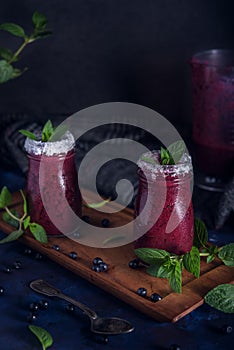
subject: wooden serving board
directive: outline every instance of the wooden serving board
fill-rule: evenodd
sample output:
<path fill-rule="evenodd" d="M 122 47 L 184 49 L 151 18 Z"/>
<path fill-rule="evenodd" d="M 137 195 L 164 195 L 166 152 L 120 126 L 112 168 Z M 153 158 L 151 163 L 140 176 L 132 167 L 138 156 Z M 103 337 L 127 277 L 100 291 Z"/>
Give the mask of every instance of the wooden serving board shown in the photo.
<path fill-rule="evenodd" d="M 209 290 L 222 283 L 234 283 L 234 269 L 226 266 L 217 260 L 209 264 L 201 261 L 201 275 L 199 279 L 195 279 L 191 274 L 186 271 L 183 272 L 183 290 L 181 294 L 173 293 L 166 279 L 156 278 L 147 274 L 143 266 L 135 270 L 128 267 L 128 262 L 135 258 L 133 244 L 130 244 L 115 248 L 92 248 L 77 243 L 65 237 L 55 238 L 50 237 L 47 245 L 43 245 L 37 241 L 29 234 L 25 234 L 20 240 L 23 243 L 40 252 L 54 261 L 78 275 L 82 277 L 127 303 L 131 305 L 138 310 L 159 321 L 164 322 L 175 322 L 204 303 L 203 297 Z M 119 226 L 131 221 L 134 213 L 129 209 L 126 209 L 115 214 L 105 214 L 105 217 L 110 219 L 112 227 Z M 108 271 L 104 273 L 98 273 L 91 270 L 92 261 L 95 256 L 100 256 L 109 266 Z M 155 292 L 161 295 L 163 299 L 155 304 L 148 299 L 139 296 L 135 293 L 139 287 L 146 287 L 149 296 Z M 100 222 L 103 217 L 101 213 L 92 209 L 84 207 L 83 214 L 89 215 L 94 222 Z M 20 194 L 16 193 L 13 197 L 13 208 L 22 212 L 22 200 Z M 0 218 L 0 229 L 8 234 L 13 230 L 11 226 L 4 222 Z M 72 260 L 69 256 L 70 251 L 76 251 L 78 255 L 78 260 Z M 60 245 L 60 251 L 56 251 L 52 248 L 54 244 Z M 92 203 L 92 194 L 85 191 L 87 197 Z"/>

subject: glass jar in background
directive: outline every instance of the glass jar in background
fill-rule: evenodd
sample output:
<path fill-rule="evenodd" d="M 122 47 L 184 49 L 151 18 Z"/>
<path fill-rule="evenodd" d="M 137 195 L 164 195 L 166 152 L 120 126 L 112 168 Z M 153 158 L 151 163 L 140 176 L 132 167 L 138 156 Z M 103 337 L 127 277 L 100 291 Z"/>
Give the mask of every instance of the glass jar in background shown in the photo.
<path fill-rule="evenodd" d="M 140 222 L 134 225 L 135 237 L 140 237 L 135 242 L 135 248 L 153 248 L 162 249 L 175 254 L 183 254 L 191 250 L 193 242 L 194 229 L 194 219 L 192 201 L 193 175 L 193 170 L 190 155 L 184 154 L 180 162 L 175 165 L 162 165 L 158 163 L 154 164 L 141 160 L 138 161 L 139 184 L 135 207 L 135 216 L 141 217 Z M 158 160 L 159 156 L 159 151 L 145 153 L 144 157 L 153 160 Z M 140 232 L 149 225 L 149 229 L 142 237 Z"/>
<path fill-rule="evenodd" d="M 195 169 L 198 170 L 198 186 L 207 189 L 215 190 L 221 188 L 233 173 L 234 167 L 234 51 L 228 50 L 211 50 L 195 54 L 191 59 L 192 79 L 192 102 L 193 124 L 193 137 L 194 145 Z"/>
<path fill-rule="evenodd" d="M 75 155 L 74 147 L 75 143 L 73 135 L 67 131 L 60 141 L 48 142 L 35 141 L 27 138 L 25 142 L 25 149 L 27 153 L 29 164 L 27 178 L 27 194 L 28 208 L 31 220 L 43 226 L 48 235 L 60 236 L 64 233 L 69 233 L 75 229 L 72 225 L 71 215 L 74 214 L 81 216 L 81 207 L 82 203 L 81 196 L 78 184 L 77 172 L 74 159 Z"/>

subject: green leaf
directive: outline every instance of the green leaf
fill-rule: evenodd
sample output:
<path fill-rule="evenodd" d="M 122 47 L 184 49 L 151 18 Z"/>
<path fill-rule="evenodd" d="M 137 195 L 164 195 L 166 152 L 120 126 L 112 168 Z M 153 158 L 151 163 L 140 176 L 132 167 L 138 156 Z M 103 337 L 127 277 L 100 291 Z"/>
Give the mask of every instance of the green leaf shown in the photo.
<path fill-rule="evenodd" d="M 228 313 L 234 313 L 234 285 L 232 284 L 221 284 L 216 287 L 207 293 L 204 299 L 206 303 L 215 308 L 223 312 Z"/>
<path fill-rule="evenodd" d="M 37 141 L 38 141 L 36 136 L 32 133 L 29 131 L 22 129 L 20 130 L 19 131 L 19 132 L 30 139 Z"/>
<path fill-rule="evenodd" d="M 11 216 L 10 216 L 8 212 L 4 212 L 2 215 L 2 220 L 12 226 L 16 228 L 18 228 L 19 224 L 19 222 Z M 19 215 L 17 211 L 13 209 L 12 211 L 11 209 L 12 214 L 15 216 L 19 218 Z"/>
<path fill-rule="evenodd" d="M 30 222 L 30 216 L 28 216 L 24 219 L 23 223 L 25 231 L 28 227 Z"/>
<path fill-rule="evenodd" d="M 181 265 L 179 261 L 175 261 L 173 264 L 172 270 L 169 277 L 169 282 L 171 289 L 177 293 L 181 293 L 182 289 L 182 269 Z"/>
<path fill-rule="evenodd" d="M 148 267 L 147 268 L 146 270 L 148 274 L 155 277 L 159 277 L 158 275 L 158 271 L 161 266 L 163 262 L 164 261 L 159 260 L 155 262 L 153 263 L 155 264 L 153 264 Z"/>
<path fill-rule="evenodd" d="M 206 260 L 208 264 L 212 262 L 215 258 L 215 255 L 213 254 L 209 254 L 211 255 L 208 255 Z"/>
<path fill-rule="evenodd" d="M 86 207 L 93 208 L 99 208 L 103 207 L 103 206 L 111 201 L 111 198 L 109 198 L 107 199 L 97 203 L 85 204 Z"/>
<path fill-rule="evenodd" d="M 26 36 L 23 28 L 20 26 L 14 23 L 4 23 L 0 25 L 0 29 L 4 30 L 12 34 L 13 35 L 20 37 L 26 38 Z"/>
<path fill-rule="evenodd" d="M 142 156 L 140 159 L 143 161 L 148 162 L 146 163 L 154 164 L 154 165 L 158 163 L 154 162 L 156 161 L 148 157 Z"/>
<path fill-rule="evenodd" d="M 49 140 L 52 136 L 54 132 L 53 125 L 52 127 L 52 123 L 49 119 L 44 126 L 42 130 L 42 142 L 46 142 L 49 141 Z"/>
<path fill-rule="evenodd" d="M 0 244 L 6 243 L 16 240 L 22 235 L 24 231 L 20 230 L 17 230 L 13 231 L 6 237 L 0 241 Z"/>
<path fill-rule="evenodd" d="M 170 278 L 170 276 L 173 270 L 173 265 L 170 263 L 165 264 L 165 263 L 161 265 L 158 271 L 158 273 L 157 277 L 162 278 Z"/>
<path fill-rule="evenodd" d="M 47 237 L 46 232 L 42 226 L 36 223 L 29 223 L 29 228 L 31 232 L 35 238 L 37 240 L 42 243 L 46 243 L 48 242 L 48 238 Z"/>
<path fill-rule="evenodd" d="M 167 149 L 167 153 L 168 151 L 170 155 L 170 160 L 174 162 L 170 164 L 176 164 L 178 163 L 185 152 L 186 146 L 185 148 L 185 143 L 181 140 L 179 140 L 169 145 Z"/>
<path fill-rule="evenodd" d="M 10 64 L 5 60 L 0 60 L 0 83 L 4 83 L 8 81 L 13 78 L 14 69 L 12 65 Z"/>
<path fill-rule="evenodd" d="M 8 61 L 12 58 L 13 54 L 11 50 L 6 48 L 0 48 L 0 55 L 4 60 Z"/>
<path fill-rule="evenodd" d="M 27 214 L 27 203 L 26 198 L 23 191 L 21 189 L 20 191 L 21 195 L 23 199 L 23 206 L 24 214 Z"/>
<path fill-rule="evenodd" d="M 64 134 L 65 134 L 68 129 L 67 125 L 60 125 L 54 129 L 54 132 L 52 136 L 50 137 L 50 141 L 59 141 Z"/>
<path fill-rule="evenodd" d="M 161 146 L 160 152 L 161 164 L 164 165 L 174 164 L 173 160 L 172 160 L 168 151 L 162 147 Z"/>
<path fill-rule="evenodd" d="M 109 237 L 102 242 L 103 245 L 106 245 L 112 242 L 121 240 L 125 238 L 123 235 L 115 235 L 110 237 Z"/>
<path fill-rule="evenodd" d="M 50 333 L 44 329 L 44 328 L 32 325 L 30 325 L 28 326 L 30 330 L 38 339 L 41 342 L 43 350 L 45 350 L 53 344 L 53 339 Z"/>
<path fill-rule="evenodd" d="M 166 258 L 164 257 L 170 257 L 170 255 L 167 251 L 158 249 L 148 248 L 139 248 L 134 250 L 135 254 L 143 261 L 151 265 L 152 263 L 153 265 L 156 261 L 157 260 L 162 260 Z"/>
<path fill-rule="evenodd" d="M 33 22 L 35 28 L 38 29 L 38 28 L 43 29 L 45 28 L 47 24 L 47 20 L 46 16 L 42 14 L 37 11 L 36 10 L 33 14 L 32 18 L 32 22 Z"/>
<path fill-rule="evenodd" d="M 198 249 L 206 244 L 208 240 L 208 232 L 206 227 L 203 221 L 197 218 L 195 218 L 194 223 L 194 238 L 193 245 L 197 247 Z"/>
<path fill-rule="evenodd" d="M 12 201 L 12 196 L 10 192 L 9 191 L 6 186 L 4 186 L 1 191 L 0 196 L 0 208 L 4 208 L 10 205 L 11 205 Z"/>
<path fill-rule="evenodd" d="M 223 246 L 219 251 L 218 256 L 223 262 L 226 266 L 234 266 L 234 243 L 230 243 L 230 244 Z"/>
<path fill-rule="evenodd" d="M 193 274 L 194 276 L 198 278 L 200 275 L 200 256 L 199 251 L 197 247 L 193 246 L 190 252 L 186 253 L 183 257 L 183 264 L 186 270 Z"/>
<path fill-rule="evenodd" d="M 45 38 L 51 35 L 52 33 L 52 31 L 48 30 L 44 30 L 42 31 L 36 31 L 33 35 L 33 37 L 31 37 L 30 42 L 37 40 L 41 38 Z"/>

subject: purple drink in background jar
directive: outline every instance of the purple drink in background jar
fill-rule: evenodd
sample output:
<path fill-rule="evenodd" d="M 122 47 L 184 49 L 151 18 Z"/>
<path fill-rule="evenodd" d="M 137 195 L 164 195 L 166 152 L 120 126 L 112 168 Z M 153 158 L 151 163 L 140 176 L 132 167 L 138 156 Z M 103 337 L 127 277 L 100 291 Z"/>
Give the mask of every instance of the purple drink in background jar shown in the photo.
<path fill-rule="evenodd" d="M 42 225 L 48 235 L 63 235 L 59 228 L 63 227 L 67 234 L 71 229 L 70 223 L 72 223 L 70 210 L 68 209 L 68 205 L 76 215 L 81 216 L 81 195 L 78 185 L 77 172 L 74 159 L 75 154 L 74 147 L 75 142 L 74 138 L 70 132 L 66 132 L 60 141 L 48 142 L 35 141 L 27 138 L 25 143 L 29 164 L 27 179 L 27 196 L 29 213 L 32 221 Z"/>
<path fill-rule="evenodd" d="M 195 160 L 199 170 L 206 175 L 217 177 L 224 179 L 228 179 L 232 173 L 234 162 L 234 52 L 229 50 L 212 50 L 199 53 L 193 56 L 191 61 L 192 73 L 192 99 L 193 121 L 193 136 L 195 151 Z"/>
<path fill-rule="evenodd" d="M 162 249 L 175 254 L 183 254 L 191 250 L 193 242 L 193 233 L 194 221 L 193 208 L 191 199 L 192 195 L 193 173 L 190 155 L 184 154 L 180 162 L 174 165 L 162 165 L 158 163 L 152 164 L 143 160 L 138 160 L 139 185 L 135 208 L 135 216 L 138 216 L 144 212 L 143 216 L 140 223 L 136 224 L 134 228 L 136 237 L 140 237 L 140 231 L 149 225 L 150 227 L 144 235 L 135 241 L 135 248 L 153 248 Z M 158 161 L 159 157 L 159 151 L 149 152 L 144 155 L 147 158 Z"/>

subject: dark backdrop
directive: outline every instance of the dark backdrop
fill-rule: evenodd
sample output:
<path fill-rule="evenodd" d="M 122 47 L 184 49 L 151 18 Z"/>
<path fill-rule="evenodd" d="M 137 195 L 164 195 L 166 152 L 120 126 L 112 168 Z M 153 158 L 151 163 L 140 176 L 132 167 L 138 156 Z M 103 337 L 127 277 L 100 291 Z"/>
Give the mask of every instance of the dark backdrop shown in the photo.
<path fill-rule="evenodd" d="M 30 69 L 21 77 L 0 86 L 0 112 L 24 112 L 42 117 L 51 113 L 73 113 L 88 106 L 109 101 L 126 101 L 141 104 L 155 109 L 176 125 L 191 127 L 190 78 L 189 59 L 193 53 L 205 49 L 233 47 L 233 1 L 195 0 L 48 0 L 7 0 L 1 1 L 0 22 L 12 21 L 20 24 L 30 31 L 32 13 L 36 10 L 45 14 L 48 18 L 49 26 L 54 31 L 51 37 L 34 43 L 24 51 L 18 65 L 22 67 L 26 66 Z M 20 39 L 0 31 L 0 46 L 6 46 L 15 49 Z"/>

